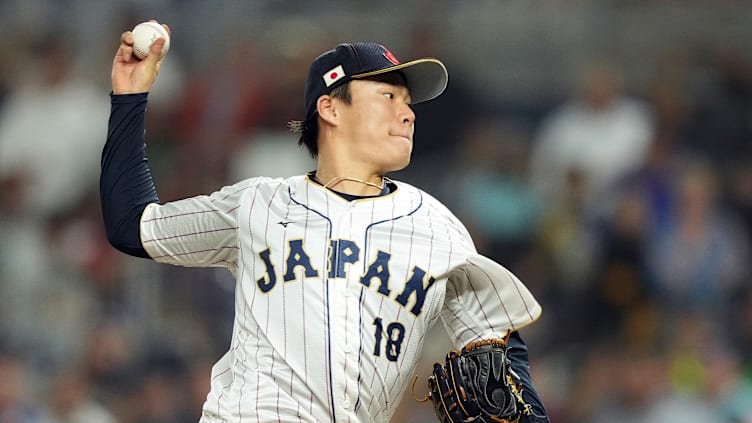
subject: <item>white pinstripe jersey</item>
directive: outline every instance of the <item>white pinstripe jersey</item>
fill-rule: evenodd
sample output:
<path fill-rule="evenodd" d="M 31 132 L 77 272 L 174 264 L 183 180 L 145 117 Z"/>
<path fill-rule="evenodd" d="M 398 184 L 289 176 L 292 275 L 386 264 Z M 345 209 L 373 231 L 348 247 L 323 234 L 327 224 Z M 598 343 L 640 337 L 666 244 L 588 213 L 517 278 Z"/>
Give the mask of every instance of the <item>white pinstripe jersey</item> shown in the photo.
<path fill-rule="evenodd" d="M 478 255 L 464 226 L 440 202 L 408 184 L 397 182 L 397 191 L 377 198 L 348 201 L 302 176 L 285 179 L 251 178 L 207 196 L 200 196 L 161 205 L 149 205 L 142 216 L 141 235 L 144 248 L 157 261 L 187 266 L 225 266 L 236 275 L 236 315 L 230 349 L 213 367 L 210 389 L 201 422 L 328 422 L 384 422 L 390 419 L 415 369 L 428 328 L 441 318 L 457 347 L 481 337 L 504 335 L 507 329 L 516 329 L 535 321 L 541 308 L 521 283 L 504 268 Z"/>

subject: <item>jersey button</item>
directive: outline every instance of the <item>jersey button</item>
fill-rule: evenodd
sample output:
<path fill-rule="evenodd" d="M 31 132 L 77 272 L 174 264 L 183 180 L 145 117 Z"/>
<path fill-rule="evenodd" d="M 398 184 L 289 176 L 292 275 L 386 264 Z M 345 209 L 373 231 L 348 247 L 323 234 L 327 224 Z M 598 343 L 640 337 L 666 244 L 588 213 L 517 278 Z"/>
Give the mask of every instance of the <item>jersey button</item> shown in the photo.
<path fill-rule="evenodd" d="M 351 354 L 353 352 L 353 348 L 348 344 L 346 344 L 343 349 L 346 354 Z"/>

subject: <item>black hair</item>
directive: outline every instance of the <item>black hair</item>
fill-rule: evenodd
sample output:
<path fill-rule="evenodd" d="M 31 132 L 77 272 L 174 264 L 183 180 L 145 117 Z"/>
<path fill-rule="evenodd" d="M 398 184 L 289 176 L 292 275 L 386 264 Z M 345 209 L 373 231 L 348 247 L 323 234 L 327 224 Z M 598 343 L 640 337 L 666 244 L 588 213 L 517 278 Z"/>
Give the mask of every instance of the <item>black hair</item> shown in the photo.
<path fill-rule="evenodd" d="M 305 146 L 312 158 L 316 158 L 318 154 L 318 135 L 319 131 L 318 122 L 318 114 L 314 113 L 305 120 L 295 120 L 288 122 L 288 127 L 292 133 L 299 134 L 298 146 Z M 350 104 L 352 100 L 350 89 L 350 82 L 346 83 L 333 89 L 328 95 L 333 98 L 339 98 L 347 104 Z"/>

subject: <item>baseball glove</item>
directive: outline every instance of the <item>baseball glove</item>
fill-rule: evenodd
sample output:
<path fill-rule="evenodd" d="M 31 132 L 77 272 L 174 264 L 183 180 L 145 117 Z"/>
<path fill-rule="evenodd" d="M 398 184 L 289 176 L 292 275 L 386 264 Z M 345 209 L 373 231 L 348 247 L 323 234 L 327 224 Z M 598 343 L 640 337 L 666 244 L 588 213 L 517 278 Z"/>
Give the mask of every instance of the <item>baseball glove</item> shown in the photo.
<path fill-rule="evenodd" d="M 460 351 L 453 350 L 447 354 L 444 365 L 435 362 L 432 374 L 428 379 L 430 391 L 424 400 L 431 400 L 441 423 L 479 422 L 487 423 L 518 422 L 521 415 L 530 413 L 529 406 L 523 401 L 521 385 L 516 381 L 511 368 L 511 361 L 507 356 L 506 339 L 485 339 L 469 343 Z"/>

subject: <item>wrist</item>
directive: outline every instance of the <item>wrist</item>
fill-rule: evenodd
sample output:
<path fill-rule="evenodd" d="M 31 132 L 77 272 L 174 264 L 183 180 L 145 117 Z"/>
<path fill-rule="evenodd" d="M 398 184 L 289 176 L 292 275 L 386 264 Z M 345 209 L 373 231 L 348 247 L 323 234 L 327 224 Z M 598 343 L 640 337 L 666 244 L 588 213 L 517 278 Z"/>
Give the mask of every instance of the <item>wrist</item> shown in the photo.
<path fill-rule="evenodd" d="M 112 91 L 110 93 L 111 101 L 114 103 L 136 103 L 144 101 L 148 98 L 148 92 L 138 93 L 119 93 Z"/>

